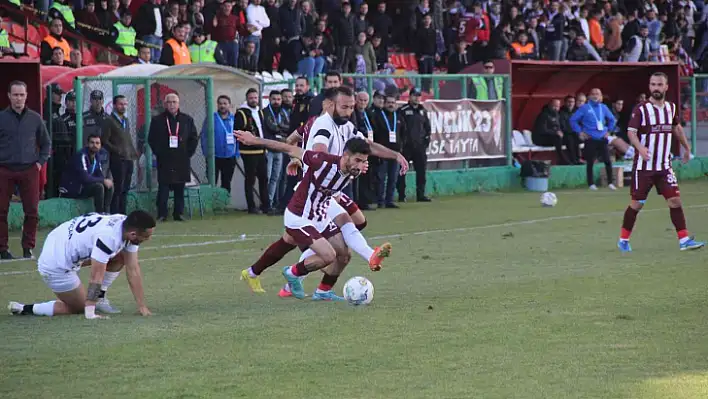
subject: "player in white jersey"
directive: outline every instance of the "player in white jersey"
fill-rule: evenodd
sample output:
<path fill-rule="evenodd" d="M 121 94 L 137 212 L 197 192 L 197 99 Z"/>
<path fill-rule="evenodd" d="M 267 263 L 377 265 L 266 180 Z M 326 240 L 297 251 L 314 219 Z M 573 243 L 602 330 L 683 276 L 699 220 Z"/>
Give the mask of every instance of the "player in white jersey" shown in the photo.
<path fill-rule="evenodd" d="M 151 314 L 144 302 L 143 282 L 137 254 L 139 245 L 151 238 L 155 225 L 155 219 L 149 214 L 143 211 L 135 211 L 128 215 L 102 215 L 93 213 L 77 217 L 58 226 L 47 236 L 38 261 L 38 270 L 46 284 L 55 294 L 58 300 L 33 304 L 25 304 L 11 301 L 8 307 L 12 314 L 49 316 L 84 313 L 87 319 L 103 318 L 96 311 L 96 305 L 105 291 L 117 276 L 117 272 L 106 271 L 111 259 L 121 259 L 121 264 L 116 265 L 117 271 L 125 264 L 128 281 L 141 314 L 147 316 Z M 78 276 L 78 272 L 83 262 L 88 260 L 92 263 L 88 289 L 84 288 Z M 106 286 L 108 273 L 115 273 Z"/>
<path fill-rule="evenodd" d="M 338 156 L 343 156 L 345 142 L 352 138 L 359 137 L 368 140 L 360 133 L 349 120 L 354 109 L 355 103 L 353 93 L 348 87 L 338 87 L 325 90 L 324 112 L 313 123 L 303 145 L 303 149 L 329 153 Z M 361 256 L 371 265 L 380 263 L 378 255 L 383 250 L 388 257 L 388 248 L 371 248 L 345 209 L 336 201 L 332 200 L 328 210 L 327 216 L 341 229 L 343 237 L 348 247 Z M 260 293 L 265 292 L 261 286 L 258 276 L 267 268 L 279 260 L 286 254 L 295 247 L 296 243 L 288 241 L 288 237 L 284 237 L 272 244 L 253 266 L 242 271 L 242 279 L 246 280 L 252 291 Z M 408 162 L 402 155 L 383 146 L 369 141 L 371 148 L 372 155 L 381 158 L 397 160 L 401 167 L 401 174 L 405 174 L 408 168 Z M 312 256 L 313 252 L 309 250 L 303 253 L 302 258 Z M 288 292 L 285 286 L 280 292 L 280 296 L 287 296 Z M 303 171 L 307 171 L 305 164 Z"/>

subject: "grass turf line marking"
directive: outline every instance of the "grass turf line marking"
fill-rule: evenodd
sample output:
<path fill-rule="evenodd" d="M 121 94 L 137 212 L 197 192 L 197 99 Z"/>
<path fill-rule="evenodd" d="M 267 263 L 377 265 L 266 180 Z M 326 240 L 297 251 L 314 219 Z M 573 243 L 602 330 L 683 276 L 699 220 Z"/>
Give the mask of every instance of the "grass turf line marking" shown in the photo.
<path fill-rule="evenodd" d="M 379 239 L 394 238 L 441 233 L 483 230 L 493 228 L 518 226 L 563 220 L 569 220 L 589 217 L 617 215 L 621 214 L 625 211 L 614 211 L 610 212 L 601 212 L 582 214 L 558 216 L 495 224 L 447 229 L 428 230 L 422 231 L 367 237 L 372 240 Z M 211 255 L 222 255 L 226 254 L 253 251 L 252 249 L 245 249 L 243 250 L 234 250 L 211 252 L 204 252 L 162 257 L 141 259 L 140 262 L 187 258 Z M 233 243 L 243 241 L 241 238 L 234 240 L 229 240 L 209 241 L 198 243 L 176 244 L 182 247 L 201 246 L 225 243 Z M 0 272 L 0 276 L 8 276 L 29 274 L 35 272 L 35 269 L 30 271 L 12 271 Z M 686 206 L 683 208 L 692 209 L 699 209 L 708 208 L 708 204 Z M 667 208 L 656 208 L 656 209 L 641 210 L 642 213 L 663 211 Z M 156 247 L 149 247 L 143 249 L 151 249 L 174 248 L 174 246 L 160 246 Z M 8 263 L 22 261 L 26 259 L 16 259 L 14 260 L 0 262 L 1 263 Z M 274 237 L 280 235 L 251 235 L 262 237 Z"/>

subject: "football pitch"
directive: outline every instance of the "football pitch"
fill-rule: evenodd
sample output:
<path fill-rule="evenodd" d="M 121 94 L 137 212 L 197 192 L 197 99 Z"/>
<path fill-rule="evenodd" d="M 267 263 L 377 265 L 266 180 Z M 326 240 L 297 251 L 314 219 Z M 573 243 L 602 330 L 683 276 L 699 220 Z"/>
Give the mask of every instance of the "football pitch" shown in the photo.
<path fill-rule="evenodd" d="M 405 203 L 400 210 L 382 210 L 366 213 L 370 223 L 364 233 L 371 243 L 392 242 L 393 255 L 376 274 L 356 255 L 335 288 L 339 294 L 348 276 L 364 275 L 375 283 L 375 297 L 371 306 L 356 308 L 343 303 L 319 303 L 276 296 L 283 279 L 276 265 L 263 274 L 264 295 L 252 294 L 238 276 L 281 231 L 282 217 L 250 216 L 235 212 L 180 224 L 173 222 L 158 225 L 153 241 L 143 244 L 140 254 L 148 305 L 155 316 L 139 317 L 124 275 L 119 278 L 108 293 L 111 303 L 124 311 L 108 320 L 84 320 L 82 316 L 48 318 L 0 316 L 0 397 L 5 398 L 386 398 L 572 398 L 691 399 L 708 397 L 708 279 L 706 251 L 680 252 L 664 201 L 653 192 L 639 217 L 632 240 L 634 253 L 621 255 L 615 247 L 623 213 L 628 201 L 628 189 L 613 191 L 559 190 L 556 208 L 542 208 L 536 193 L 489 193 L 436 199 L 432 204 Z M 29 261 L 0 263 L 0 303 L 42 301 L 54 298 Z M 708 239 L 708 180 L 681 184 L 689 230 L 699 239 Z M 321 276 L 316 272 L 305 281 L 306 292 L 312 293 Z M 18 252 L 19 240 L 16 232 L 11 239 L 11 249 Z M 300 254 L 292 252 L 280 266 L 294 262 Z M 80 274 L 86 282 L 88 269 Z"/>

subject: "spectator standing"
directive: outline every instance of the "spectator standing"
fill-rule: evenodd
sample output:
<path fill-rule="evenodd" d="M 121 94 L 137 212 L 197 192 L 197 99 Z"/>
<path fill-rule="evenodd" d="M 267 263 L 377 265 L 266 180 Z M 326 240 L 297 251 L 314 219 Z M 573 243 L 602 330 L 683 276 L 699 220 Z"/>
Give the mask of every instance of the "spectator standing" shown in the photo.
<path fill-rule="evenodd" d="M 215 167 L 215 179 L 221 181 L 221 187 L 231 193 L 231 185 L 239 153 L 238 145 L 236 142 L 233 134 L 234 130 L 234 115 L 231 111 L 231 98 L 225 95 L 220 95 L 217 99 L 217 111 L 213 114 L 214 124 L 214 145 Z M 206 119 L 201 132 L 201 142 L 202 152 L 206 157 L 209 154 L 207 124 Z"/>
<path fill-rule="evenodd" d="M 418 28 L 415 40 L 416 46 L 416 56 L 418 60 L 420 74 L 428 75 L 432 75 L 435 62 L 441 60 L 437 48 L 437 38 L 436 33 L 432 25 L 432 18 L 428 13 L 422 18 L 422 25 Z M 428 78 L 422 80 L 423 91 L 427 92 L 431 92 L 431 80 Z"/>
<path fill-rule="evenodd" d="M 265 11 L 267 16 L 270 21 L 270 26 L 262 30 L 262 35 L 261 48 L 259 58 L 259 70 L 264 71 L 271 71 L 273 68 L 273 58 L 280 44 L 282 33 L 280 25 L 280 15 L 278 7 L 276 5 L 276 0 L 266 0 Z"/>
<path fill-rule="evenodd" d="M 391 17 L 386 13 L 386 5 L 387 7 L 385 0 L 378 3 L 376 12 L 371 17 L 371 24 L 374 28 L 375 32 L 381 36 L 383 42 L 383 46 L 386 47 L 391 44 L 391 31 L 393 24 Z"/>
<path fill-rule="evenodd" d="M 301 10 L 297 5 L 298 0 L 285 0 L 279 9 L 279 16 L 284 44 L 300 38 L 305 32 L 305 20 Z"/>
<path fill-rule="evenodd" d="M 255 43 L 250 41 L 245 41 L 245 52 L 239 56 L 238 63 L 238 68 L 251 73 L 255 74 L 257 71 L 258 63 L 256 51 L 257 47 Z"/>
<path fill-rule="evenodd" d="M 563 47 L 563 36 L 566 23 L 566 19 L 564 15 L 560 10 L 560 3 L 556 0 L 551 2 L 549 11 L 547 17 L 548 22 L 546 26 L 545 36 L 547 59 L 555 61 L 561 61 L 565 58 L 562 51 Z"/>
<path fill-rule="evenodd" d="M 295 82 L 295 95 L 293 100 L 292 111 L 290 117 L 290 123 L 289 132 L 292 132 L 306 123 L 310 115 L 310 105 L 313 98 L 310 90 L 309 81 L 304 76 L 299 76 Z"/>
<path fill-rule="evenodd" d="M 61 19 L 64 24 L 71 29 L 75 31 L 76 27 L 75 16 L 74 16 L 72 8 L 66 4 L 69 1 L 65 0 L 53 0 L 53 1 L 48 14 L 50 19 Z"/>
<path fill-rule="evenodd" d="M 366 32 L 360 32 L 357 37 L 357 41 L 352 47 L 352 51 L 357 63 L 356 73 L 361 74 L 374 74 L 377 69 L 377 61 L 375 52 L 372 44 L 367 39 Z M 362 68 L 358 67 L 361 63 Z"/>
<path fill-rule="evenodd" d="M 376 210 L 370 207 L 377 201 L 376 190 L 372 176 L 373 171 L 371 165 L 374 160 L 370 160 L 370 166 L 368 172 L 361 175 L 353 182 L 355 186 L 353 190 L 354 194 L 354 199 L 357 203 L 360 209 L 365 210 Z M 356 94 L 356 107 L 353 114 L 355 123 L 357 130 L 364 133 L 369 140 L 373 140 L 374 135 L 373 131 L 372 118 L 367 108 L 369 104 L 369 96 L 364 90 Z"/>
<path fill-rule="evenodd" d="M 368 18 L 367 20 L 368 14 L 368 3 L 360 3 L 359 10 L 356 16 L 354 33 L 358 36 L 362 32 L 366 33 L 367 29 L 370 25 Z"/>
<path fill-rule="evenodd" d="M 289 127 L 290 122 L 288 114 L 282 107 L 282 96 L 280 91 L 271 91 L 269 98 L 269 105 L 263 113 L 264 125 L 264 136 L 268 139 L 284 142 L 290 132 Z M 283 153 L 277 152 L 270 150 L 266 150 L 266 156 L 267 164 L 266 168 L 268 177 L 268 195 L 269 207 L 271 211 L 275 211 L 277 189 L 280 183 L 283 166 Z"/>
<path fill-rule="evenodd" d="M 52 170 L 54 189 L 58 188 L 65 170 L 72 158 L 76 153 L 75 143 L 76 139 L 76 125 L 75 96 L 73 92 L 68 92 L 65 97 L 65 113 L 59 117 L 53 120 L 52 133 L 51 137 L 53 153 Z"/>
<path fill-rule="evenodd" d="M 345 0 L 342 4 L 342 12 L 339 18 L 334 25 L 334 36 L 336 56 L 335 65 L 335 69 L 342 72 L 351 72 L 350 66 L 353 58 L 352 51 L 352 47 L 355 42 L 355 18 L 351 11 L 351 4 Z"/>
<path fill-rule="evenodd" d="M 427 163 L 427 156 L 426 152 L 430 143 L 431 133 L 431 127 L 429 118 L 423 106 L 420 102 L 421 93 L 415 89 L 410 90 L 408 103 L 400 108 L 398 112 L 402 122 L 400 131 L 401 137 L 401 146 L 403 151 L 404 157 L 412 161 L 416 175 L 416 200 L 419 202 L 429 202 L 432 200 L 425 195 Z M 398 187 L 399 202 L 405 201 L 406 185 L 405 176 L 399 176 Z"/>
<path fill-rule="evenodd" d="M 157 61 L 161 59 L 161 51 L 163 44 L 163 34 L 162 13 L 160 7 L 160 0 L 148 0 L 138 10 L 134 25 L 138 36 L 143 41 L 152 45 L 151 50 L 151 59 Z"/>
<path fill-rule="evenodd" d="M 500 100 L 504 99 L 504 82 L 502 77 L 484 77 L 478 75 L 472 78 L 472 84 L 470 88 L 470 98 L 475 98 L 478 100 Z M 495 73 L 495 64 L 490 60 L 488 60 L 483 63 L 483 75 L 490 75 Z"/>
<path fill-rule="evenodd" d="M 50 23 L 50 33 L 43 40 L 40 46 L 40 62 L 45 65 L 50 63 L 52 58 L 53 52 L 56 47 L 61 48 L 63 52 L 65 62 L 70 62 L 70 54 L 71 48 L 68 41 L 63 37 L 63 24 L 61 19 L 55 18 Z"/>
<path fill-rule="evenodd" d="M 602 28 L 601 21 L 603 13 L 602 9 L 597 9 L 592 12 L 590 20 L 588 22 L 590 33 L 590 43 L 596 50 L 602 54 L 604 47 L 604 33 Z"/>
<path fill-rule="evenodd" d="M 456 52 L 452 54 L 448 57 L 448 74 L 457 74 L 464 70 L 468 66 L 472 64 L 472 57 L 469 53 L 467 42 L 463 39 L 461 39 L 455 44 Z"/>
<path fill-rule="evenodd" d="M 293 104 L 294 98 L 293 93 L 290 89 L 286 88 L 281 91 L 282 103 L 282 108 L 286 113 L 288 117 L 288 121 L 290 121 L 290 117 L 293 109 Z M 288 131 L 289 134 L 292 131 Z"/>
<path fill-rule="evenodd" d="M 401 131 L 403 128 L 403 122 L 396 111 L 396 98 L 392 96 L 386 96 L 384 109 L 380 110 L 375 116 L 374 131 L 374 141 L 394 151 L 400 151 L 400 143 Z M 399 166 L 396 160 L 383 159 L 379 159 L 378 174 L 379 183 L 378 190 L 378 207 L 381 208 L 385 207 L 394 209 L 399 207 L 393 202 L 393 195 L 396 188 L 399 170 Z"/>
<path fill-rule="evenodd" d="M 240 144 L 240 153 L 244 164 L 245 186 L 245 195 L 247 203 L 248 211 L 251 215 L 269 212 L 268 189 L 267 162 L 264 148 L 260 147 L 248 146 Z M 235 118 L 235 130 L 239 130 L 248 131 L 257 136 L 263 138 L 263 112 L 258 109 L 259 101 L 259 95 L 256 89 L 251 88 L 246 92 L 247 102 L 237 112 Z M 258 180 L 260 204 L 260 210 L 255 206 L 254 197 L 254 186 L 256 179 Z"/>
<path fill-rule="evenodd" d="M 249 30 L 250 34 L 247 40 L 255 44 L 255 49 L 254 55 L 256 64 L 256 69 L 257 71 L 262 38 L 263 32 L 262 34 L 263 29 L 270 27 L 270 20 L 265 9 L 261 4 L 261 0 L 251 0 L 251 3 L 246 7 L 247 25 L 247 29 Z"/>
<path fill-rule="evenodd" d="M 166 110 L 161 114 L 154 116 L 151 121 L 148 142 L 157 159 L 158 183 L 158 193 L 157 197 L 158 219 L 163 222 L 167 220 L 169 192 L 174 191 L 174 201 L 173 220 L 178 221 L 183 221 L 185 184 L 192 180 L 191 165 L 190 160 L 197 148 L 199 138 L 197 130 L 192 117 L 179 110 L 180 98 L 176 93 L 166 95 L 164 103 Z"/>
<path fill-rule="evenodd" d="M 497 27 L 493 29 L 491 35 L 489 43 L 487 47 L 488 57 L 491 59 L 506 59 L 510 55 L 512 58 L 516 57 L 516 50 L 514 46 L 512 46 L 513 35 L 511 31 L 511 25 L 509 21 L 502 21 Z"/>
<path fill-rule="evenodd" d="M 95 0 L 87 0 L 83 9 L 79 10 L 76 14 L 76 20 L 83 24 L 91 27 L 98 28 L 102 25 L 97 13 Z M 101 42 L 103 40 L 104 36 L 90 29 L 80 28 L 81 33 L 90 40 Z"/>
<path fill-rule="evenodd" d="M 112 200 L 114 191 L 113 182 L 109 179 L 105 178 L 105 175 L 98 160 L 98 154 L 101 149 L 101 137 L 97 135 L 93 134 L 88 136 L 87 141 L 87 146 L 82 149 L 72 157 L 72 161 L 62 175 L 59 191 L 62 197 L 70 198 L 93 199 L 95 212 L 103 214 L 108 212 L 113 213 L 118 213 L 110 210 Z"/>
<path fill-rule="evenodd" d="M 629 62 L 644 62 L 649 61 L 649 57 L 651 53 L 651 47 L 649 37 L 648 39 L 649 30 L 647 24 L 642 24 L 639 28 L 637 35 L 631 36 L 627 42 L 626 51 L 622 61 Z"/>
<path fill-rule="evenodd" d="M 188 26 L 186 23 L 180 23 L 172 29 L 172 35 L 173 37 L 166 41 L 161 53 L 160 64 L 171 66 L 174 65 L 191 64 L 191 58 L 189 50 L 185 42 Z"/>
<path fill-rule="evenodd" d="M 225 1 L 221 3 L 218 13 L 213 18 L 211 22 L 211 39 L 218 43 L 218 49 L 223 53 L 225 60 L 225 64 L 233 67 L 237 67 L 239 52 L 239 31 L 241 27 L 240 21 L 236 15 L 232 14 L 233 4 L 231 1 Z"/>
<path fill-rule="evenodd" d="M 88 111 L 84 112 L 82 116 L 83 120 L 83 133 L 85 137 L 92 134 L 101 136 L 102 132 L 102 127 L 106 116 L 103 103 L 104 99 L 104 94 L 99 90 L 93 90 L 90 94 L 90 107 Z M 100 161 L 104 173 L 110 172 L 109 155 L 106 149 L 102 147 L 99 153 L 99 163 Z"/>
<path fill-rule="evenodd" d="M 594 180 L 593 171 L 594 162 L 598 157 L 602 157 L 604 162 L 608 181 L 608 187 L 611 191 L 616 189 L 612 180 L 612 164 L 608 148 L 608 139 L 609 134 L 615 127 L 616 121 L 611 111 L 606 105 L 602 103 L 602 94 L 599 88 L 594 88 L 590 91 L 589 102 L 584 105 L 577 110 L 570 119 L 573 130 L 579 134 L 581 140 L 585 141 L 584 153 L 584 157 L 587 163 L 586 167 L 587 183 L 591 190 L 597 190 Z"/>
<path fill-rule="evenodd" d="M 319 116 L 323 111 L 322 104 L 325 98 L 324 90 L 322 90 L 318 95 L 311 100 L 310 105 L 309 113 L 309 117 L 314 116 Z M 340 87 L 342 83 L 341 75 L 338 72 L 330 71 L 325 75 L 324 89 L 334 88 Z"/>
<path fill-rule="evenodd" d="M 586 39 L 582 33 L 580 33 L 573 37 L 565 58 L 569 61 L 588 61 L 592 60 L 591 56 L 588 50 L 588 47 L 586 43 Z"/>
<path fill-rule="evenodd" d="M 130 131 L 130 123 L 126 116 L 128 102 L 125 96 L 118 95 L 113 98 L 113 111 L 110 117 L 105 118 L 102 129 L 103 133 L 101 138 L 103 146 L 109 153 L 111 175 L 113 180 L 114 186 L 113 198 L 111 204 L 110 212 L 114 214 L 127 214 L 127 198 L 131 186 L 134 164 L 138 157 L 132 138 Z"/>
<path fill-rule="evenodd" d="M 559 112 L 560 128 L 563 135 L 563 142 L 566 146 L 570 163 L 575 165 L 582 164 L 579 157 L 580 152 L 579 147 L 580 141 L 578 135 L 574 132 L 570 122 L 570 118 L 576 110 L 576 100 L 574 96 L 569 95 L 565 97 L 563 106 Z"/>
<path fill-rule="evenodd" d="M 40 171 L 49 158 L 51 145 L 49 136 L 41 116 L 36 112 L 26 108 L 27 92 L 27 87 L 25 83 L 20 81 L 12 81 L 8 88 L 10 107 L 0 112 L 0 136 L 5 144 L 0 147 L 0 259 L 5 260 L 14 259 L 8 248 L 8 215 L 11 198 L 18 186 L 25 216 L 22 231 L 23 258 L 33 258 L 32 250 L 35 246 L 37 228 L 39 220 L 38 207 L 40 196 Z"/>
<path fill-rule="evenodd" d="M 512 54 L 512 58 L 524 60 L 538 60 L 538 55 L 535 46 L 533 42 L 529 42 L 527 33 L 522 31 L 518 33 L 516 41 L 511 44 L 514 49 L 514 53 Z"/>

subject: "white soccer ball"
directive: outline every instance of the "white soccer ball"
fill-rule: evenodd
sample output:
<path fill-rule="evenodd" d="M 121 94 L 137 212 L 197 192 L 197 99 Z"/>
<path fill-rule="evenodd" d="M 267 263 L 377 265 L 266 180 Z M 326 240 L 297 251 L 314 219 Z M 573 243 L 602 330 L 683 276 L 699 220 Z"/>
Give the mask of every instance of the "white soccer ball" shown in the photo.
<path fill-rule="evenodd" d="M 352 305 L 367 305 L 373 300 L 374 294 L 374 286 L 367 278 L 358 276 L 349 279 L 345 284 L 343 290 L 344 298 Z"/>
<path fill-rule="evenodd" d="M 541 196 L 540 201 L 543 207 L 552 207 L 556 205 L 558 201 L 556 196 L 554 193 L 550 192 L 544 192 Z"/>

